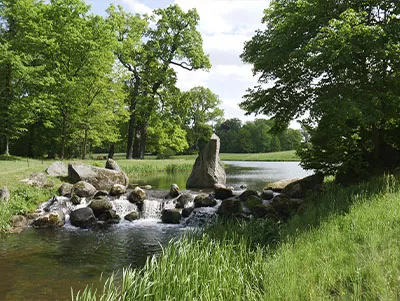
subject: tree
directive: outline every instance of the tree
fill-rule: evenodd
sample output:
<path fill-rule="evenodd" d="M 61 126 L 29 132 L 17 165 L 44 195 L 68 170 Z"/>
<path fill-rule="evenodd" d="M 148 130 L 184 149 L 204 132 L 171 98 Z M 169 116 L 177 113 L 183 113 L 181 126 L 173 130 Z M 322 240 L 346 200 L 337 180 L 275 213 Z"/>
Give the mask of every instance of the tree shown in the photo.
<path fill-rule="evenodd" d="M 193 150 L 200 151 L 199 142 L 204 140 L 208 141 L 212 133 L 213 127 L 223 116 L 224 113 L 222 109 L 217 107 L 222 103 L 218 96 L 209 89 L 204 87 L 197 86 L 182 94 L 180 104 L 182 113 L 181 115 L 185 117 L 183 122 L 189 137 L 188 138 L 190 149 Z"/>
<path fill-rule="evenodd" d="M 239 118 L 233 118 L 224 121 L 216 126 L 216 133 L 220 139 L 220 153 L 236 153 L 240 151 L 239 138 L 239 131 L 242 127 L 242 124 Z"/>
<path fill-rule="evenodd" d="M 302 123 L 311 135 L 310 143 L 303 143 L 299 152 L 304 168 L 320 170 L 328 174 L 346 174 L 353 178 L 362 177 L 368 172 L 379 172 L 399 165 L 400 161 L 399 115 L 400 109 L 400 75 L 398 71 L 400 64 L 400 26 L 399 21 L 400 5 L 399 1 L 375 0 L 356 1 L 274 0 L 266 11 L 263 19 L 266 29 L 257 31 L 255 36 L 246 43 L 242 57 L 245 62 L 252 64 L 254 73 L 259 75 L 260 85 L 250 89 L 240 106 L 249 112 L 273 114 L 276 129 L 283 129 L 290 120 L 300 117 L 308 111 L 309 117 Z"/>
<path fill-rule="evenodd" d="M 40 63 L 35 56 L 35 46 L 32 39 L 37 35 L 38 11 L 43 7 L 39 1 L 31 0 L 5 0 L 0 3 L 0 113 L 0 149 L 5 154 L 9 155 L 9 141 L 19 138 L 27 129 L 32 122 L 32 114 L 36 108 L 43 107 L 43 102 L 39 99 L 33 97 L 35 92 L 34 88 L 38 83 L 38 72 L 41 68 Z"/>
<path fill-rule="evenodd" d="M 125 12 L 122 8 L 111 5 L 108 11 L 109 16 L 108 20 L 114 27 L 116 35 L 119 41 L 119 46 L 116 51 L 116 55 L 122 65 L 130 72 L 131 76 L 129 83 L 130 90 L 129 101 L 130 118 L 129 123 L 127 147 L 127 158 L 143 158 L 145 150 L 147 131 L 152 119 L 163 102 L 162 96 L 158 93 L 163 89 L 168 90 L 175 86 L 176 73 L 172 66 L 179 67 L 187 70 L 206 69 L 210 68 L 209 58 L 203 52 L 201 35 L 196 29 L 199 19 L 197 12 L 193 9 L 185 13 L 176 5 L 172 5 L 164 9 L 156 9 L 152 18 L 147 17 L 141 18 Z"/>

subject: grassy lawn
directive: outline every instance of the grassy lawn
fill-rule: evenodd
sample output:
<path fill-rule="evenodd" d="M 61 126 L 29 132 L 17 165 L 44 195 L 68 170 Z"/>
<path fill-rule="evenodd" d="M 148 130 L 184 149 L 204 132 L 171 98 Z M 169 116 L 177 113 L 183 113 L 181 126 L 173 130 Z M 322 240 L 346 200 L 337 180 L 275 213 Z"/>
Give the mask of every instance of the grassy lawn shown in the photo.
<path fill-rule="evenodd" d="M 400 295 L 400 183 L 392 177 L 386 176 L 371 182 L 348 188 L 337 187 L 333 184 L 326 185 L 324 192 L 308 200 L 305 210 L 285 223 L 276 223 L 266 220 L 254 220 L 250 222 L 222 222 L 208 229 L 202 234 L 193 234 L 182 240 L 170 244 L 159 258 L 150 260 L 142 270 L 125 269 L 122 284 L 115 284 L 111 277 L 104 288 L 104 292 L 96 293 L 90 290 L 75 294 L 76 300 L 332 300 L 398 300 Z"/>

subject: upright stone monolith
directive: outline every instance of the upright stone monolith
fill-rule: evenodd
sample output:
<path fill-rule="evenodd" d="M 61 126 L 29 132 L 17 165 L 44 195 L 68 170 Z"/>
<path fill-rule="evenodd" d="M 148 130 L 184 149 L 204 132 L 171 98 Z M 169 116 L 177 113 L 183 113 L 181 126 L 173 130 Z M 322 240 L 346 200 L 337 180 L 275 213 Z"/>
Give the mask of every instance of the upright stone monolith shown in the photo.
<path fill-rule="evenodd" d="M 193 188 L 214 188 L 215 184 L 226 184 L 226 174 L 221 162 L 219 158 L 220 140 L 217 135 L 213 134 L 210 140 L 199 154 L 196 160 L 191 174 L 186 184 L 186 188 L 190 189 Z"/>

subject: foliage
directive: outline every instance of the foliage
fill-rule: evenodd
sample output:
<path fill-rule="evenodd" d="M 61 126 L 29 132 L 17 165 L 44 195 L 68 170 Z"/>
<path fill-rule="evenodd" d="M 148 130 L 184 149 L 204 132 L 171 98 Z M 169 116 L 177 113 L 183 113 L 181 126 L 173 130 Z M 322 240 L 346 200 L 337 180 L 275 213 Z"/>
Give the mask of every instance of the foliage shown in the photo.
<path fill-rule="evenodd" d="M 301 143 L 302 136 L 299 130 L 291 129 L 284 130 L 278 133 L 274 133 L 271 131 L 274 125 L 273 120 L 257 119 L 252 122 L 246 122 L 243 126 L 240 120 L 235 118 L 233 119 L 229 119 L 219 124 L 216 128 L 216 134 L 220 137 L 221 143 L 221 152 L 244 153 L 259 153 L 285 151 L 297 149 Z"/>
<path fill-rule="evenodd" d="M 200 34 L 196 29 L 199 19 L 198 13 L 194 9 L 184 12 L 178 5 L 171 5 L 164 9 L 155 9 L 153 17 L 139 17 L 125 12 L 122 8 L 111 5 L 108 10 L 108 21 L 112 25 L 119 44 L 116 51 L 117 58 L 130 74 L 130 78 L 126 83 L 126 87 L 129 93 L 129 109 L 130 115 L 127 146 L 127 158 L 143 158 L 146 147 L 149 126 L 157 127 L 157 115 L 171 98 L 167 96 L 175 90 L 176 72 L 171 66 L 177 66 L 187 70 L 206 69 L 210 68 L 210 63 L 202 48 L 202 39 Z"/>
<path fill-rule="evenodd" d="M 372 299 L 395 300 L 399 294 L 398 277 L 400 271 L 399 248 L 400 194 L 398 183 L 391 175 L 349 188 L 342 188 L 332 183 L 327 185 L 323 193 L 310 199 L 303 213 L 294 217 L 285 224 L 275 224 L 270 221 L 259 220 L 248 222 L 223 222 L 205 230 L 203 234 L 195 233 L 184 239 L 170 244 L 159 258 L 151 258 L 142 270 L 124 270 L 121 286 L 110 277 L 103 291 L 98 293 L 88 289 L 75 296 L 77 300 L 119 300 L 230 300 L 281 300 Z"/>
<path fill-rule="evenodd" d="M 263 22 L 267 28 L 258 30 L 253 38 L 246 43 L 242 57 L 245 62 L 252 64 L 254 73 L 259 75 L 260 85 L 249 90 L 240 106 L 249 112 L 273 114 L 276 128 L 285 127 L 290 120 L 300 117 L 308 112 L 309 116 L 303 123 L 311 135 L 309 143 L 303 144 L 300 154 L 304 167 L 323 171 L 328 174 L 343 173 L 354 178 L 359 178 L 370 172 L 388 170 L 400 163 L 399 125 L 400 97 L 400 79 L 398 71 L 400 63 L 400 42 L 399 19 L 400 7 L 398 1 L 377 0 L 357 1 L 329 1 L 299 0 L 295 1 L 275 0 L 265 12 Z"/>

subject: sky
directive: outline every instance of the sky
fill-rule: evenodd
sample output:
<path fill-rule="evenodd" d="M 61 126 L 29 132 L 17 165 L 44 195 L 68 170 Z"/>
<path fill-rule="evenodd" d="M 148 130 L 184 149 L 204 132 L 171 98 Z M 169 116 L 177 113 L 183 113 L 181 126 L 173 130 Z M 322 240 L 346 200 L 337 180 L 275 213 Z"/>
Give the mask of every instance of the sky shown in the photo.
<path fill-rule="evenodd" d="M 185 11 L 192 8 L 196 8 L 200 18 L 198 29 L 202 35 L 204 52 L 209 54 L 212 67 L 210 71 L 190 71 L 176 68 L 178 75 L 178 81 L 177 85 L 181 90 L 186 91 L 196 86 L 205 86 L 219 96 L 222 102 L 221 108 L 225 111 L 225 119 L 238 118 L 244 121 L 254 120 L 254 115 L 245 117 L 245 112 L 238 107 L 247 89 L 257 85 L 257 79 L 252 75 L 251 65 L 244 64 L 239 57 L 243 50 L 244 43 L 252 38 L 256 29 L 264 29 L 261 21 L 264 9 L 268 7 L 270 0 L 87 0 L 86 2 L 91 5 L 93 13 L 104 15 L 106 9 L 110 3 L 123 6 L 126 11 L 142 14 L 146 13 L 150 14 L 154 8 L 164 8 L 171 4 L 177 4 Z M 267 116 L 256 116 L 261 119 Z"/>

